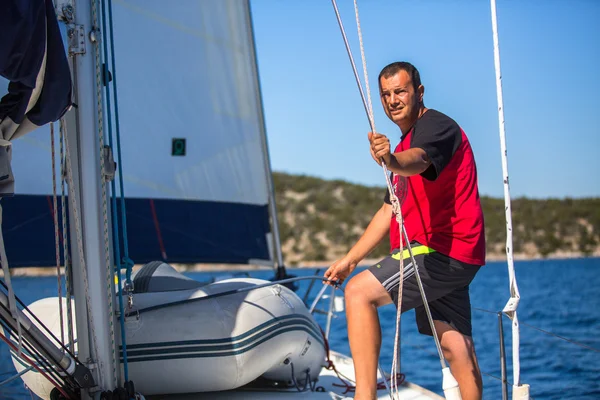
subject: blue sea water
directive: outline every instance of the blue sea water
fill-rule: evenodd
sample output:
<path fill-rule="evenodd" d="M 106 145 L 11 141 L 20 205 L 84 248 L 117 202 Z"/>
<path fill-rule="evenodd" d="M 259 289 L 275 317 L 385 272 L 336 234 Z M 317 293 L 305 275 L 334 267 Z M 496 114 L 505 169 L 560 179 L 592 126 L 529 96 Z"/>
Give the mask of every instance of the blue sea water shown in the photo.
<path fill-rule="evenodd" d="M 521 382 L 531 385 L 531 398 L 536 399 L 600 399 L 600 258 L 532 261 L 515 262 L 516 273 L 521 300 L 518 310 L 521 344 L 520 348 Z M 501 399 L 498 321 L 496 313 L 504 307 L 509 297 L 508 275 L 505 262 L 493 262 L 482 268 L 471 285 L 471 299 L 473 310 L 473 334 L 484 383 L 484 399 Z M 408 380 L 441 394 L 441 374 L 439 361 L 433 339 L 418 333 L 414 321 L 414 312 L 408 312 L 402 316 L 401 341 L 401 366 Z M 56 277 L 17 277 L 12 280 L 17 295 L 28 304 L 40 298 L 56 295 Z M 391 368 L 396 315 L 394 306 L 380 308 L 383 339 L 380 362 L 388 372 Z M 345 316 L 341 312 L 332 323 L 330 345 L 334 350 L 349 354 Z M 0 399 L 17 400 L 34 398 L 25 388 L 21 380 L 17 379 L 6 385 L 0 387 Z M 3 342 L 0 346 L 0 382 L 13 375 L 14 369 L 6 346 Z M 504 317 L 503 322 L 506 346 L 509 382 L 513 382 L 511 347 L 511 321 Z M 312 275 L 316 269 L 293 269 L 289 272 L 296 275 Z M 188 273 L 190 277 L 201 280 L 219 274 L 203 273 Z M 271 271 L 253 271 L 252 276 L 260 278 L 271 278 Z M 586 348 L 539 331 L 544 330 L 592 348 Z M 308 281 L 302 281 L 298 293 L 303 296 L 308 285 Z M 319 283 L 312 290 L 313 297 L 320 288 Z M 319 321 L 324 324 L 324 316 L 318 316 Z"/>

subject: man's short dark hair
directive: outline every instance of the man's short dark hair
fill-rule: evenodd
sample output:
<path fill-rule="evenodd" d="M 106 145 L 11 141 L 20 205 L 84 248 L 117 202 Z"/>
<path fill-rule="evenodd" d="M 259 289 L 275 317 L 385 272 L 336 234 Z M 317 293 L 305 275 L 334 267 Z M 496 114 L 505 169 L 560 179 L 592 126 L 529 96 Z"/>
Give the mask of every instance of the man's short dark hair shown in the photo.
<path fill-rule="evenodd" d="M 416 68 L 411 63 L 407 62 L 395 62 L 388 65 L 382 69 L 380 73 L 378 79 L 379 87 L 381 90 L 381 78 L 383 77 L 388 78 L 396 74 L 400 71 L 406 71 L 411 78 L 415 90 L 416 92 L 421 83 L 420 74 Z"/>

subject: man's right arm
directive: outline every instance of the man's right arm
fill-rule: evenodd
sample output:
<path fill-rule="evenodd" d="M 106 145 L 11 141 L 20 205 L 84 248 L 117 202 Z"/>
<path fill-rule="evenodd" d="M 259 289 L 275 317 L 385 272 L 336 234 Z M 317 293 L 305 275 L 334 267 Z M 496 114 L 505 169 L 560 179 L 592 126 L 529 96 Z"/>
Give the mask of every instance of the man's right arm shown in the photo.
<path fill-rule="evenodd" d="M 377 246 L 389 231 L 390 221 L 392 214 L 392 208 L 390 204 L 384 203 L 382 207 L 375 214 L 362 236 L 347 254 L 346 256 L 338 260 L 331 265 L 323 275 L 328 280 L 327 284 L 331 284 L 331 281 L 338 281 L 342 284 L 353 271 L 361 260 L 362 260 Z"/>
<path fill-rule="evenodd" d="M 361 237 L 348 253 L 346 256 L 350 261 L 357 264 L 361 261 L 382 241 L 389 231 L 392 214 L 392 206 L 385 202 L 380 209 L 376 213 Z"/>

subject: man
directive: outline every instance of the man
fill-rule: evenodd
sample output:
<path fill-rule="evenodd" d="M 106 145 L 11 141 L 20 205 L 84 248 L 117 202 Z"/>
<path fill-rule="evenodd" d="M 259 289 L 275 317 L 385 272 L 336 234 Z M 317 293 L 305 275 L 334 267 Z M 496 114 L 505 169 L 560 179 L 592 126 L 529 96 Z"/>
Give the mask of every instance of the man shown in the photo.
<path fill-rule="evenodd" d="M 401 130 L 401 140 L 392 155 L 388 138 L 381 134 L 369 133 L 370 153 L 377 163 L 384 162 L 392 173 L 394 191 L 401 205 L 402 216 L 423 284 L 443 353 L 459 386 L 463 400 L 482 399 L 482 382 L 472 339 L 469 285 L 478 270 L 485 262 L 485 237 L 483 216 L 479 198 L 474 157 L 466 135 L 455 121 L 438 111 L 426 108 L 423 101 L 424 90 L 418 70 L 408 62 L 397 62 L 384 67 L 379 76 L 380 97 L 386 114 Z M 331 265 L 325 273 L 326 278 L 343 282 L 389 231 L 392 254 L 354 277 L 346 285 L 345 293 L 349 340 L 356 374 L 356 400 L 376 400 L 376 384 L 381 335 L 377 308 L 392 302 L 397 306 L 401 256 L 404 260 L 402 312 L 415 308 L 418 328 L 422 334 L 432 335 L 415 276 L 415 270 L 407 250 L 400 251 L 401 231 L 394 215 L 388 192 L 381 208 L 377 211 L 362 236 L 345 256 Z"/>

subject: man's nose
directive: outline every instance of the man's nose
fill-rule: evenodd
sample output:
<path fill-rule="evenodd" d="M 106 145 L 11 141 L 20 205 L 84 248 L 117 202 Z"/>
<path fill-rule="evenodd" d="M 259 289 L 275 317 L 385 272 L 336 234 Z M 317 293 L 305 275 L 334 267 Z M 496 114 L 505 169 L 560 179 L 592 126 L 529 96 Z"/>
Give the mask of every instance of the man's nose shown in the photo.
<path fill-rule="evenodd" d="M 390 97 L 390 104 L 398 104 L 399 102 L 399 96 L 395 95 L 397 94 L 392 93 Z"/>

